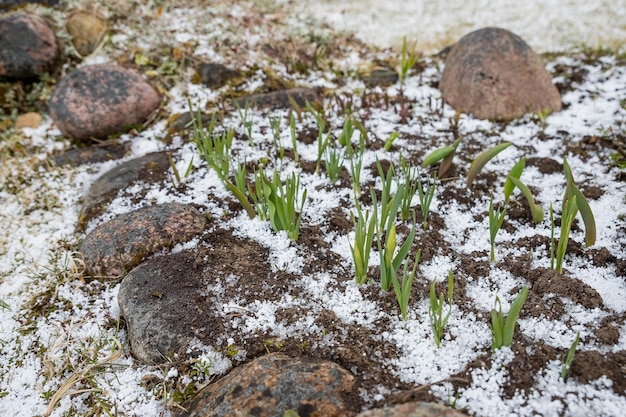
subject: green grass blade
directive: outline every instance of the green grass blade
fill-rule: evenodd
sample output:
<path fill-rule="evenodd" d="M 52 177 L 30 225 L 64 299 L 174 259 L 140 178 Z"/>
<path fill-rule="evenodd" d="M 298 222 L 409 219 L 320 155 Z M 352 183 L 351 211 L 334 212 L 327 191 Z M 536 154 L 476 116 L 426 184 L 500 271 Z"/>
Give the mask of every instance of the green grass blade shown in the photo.
<path fill-rule="evenodd" d="M 587 200 L 582 193 L 575 184 L 572 184 L 571 191 L 576 198 L 577 207 L 580 213 L 584 223 L 585 227 L 585 243 L 587 247 L 594 245 L 596 240 L 596 228 L 595 219 L 592 211 Z"/>
<path fill-rule="evenodd" d="M 503 346 L 510 346 L 512 342 L 515 325 L 522 307 L 527 297 L 529 289 L 526 285 L 521 291 L 512 304 L 508 314 L 505 321 L 503 331 Z"/>
<path fill-rule="evenodd" d="M 225 184 L 235 196 L 246 211 L 250 218 L 251 219 L 256 216 L 256 212 L 251 204 L 248 200 L 244 193 L 235 186 L 230 180 L 226 180 Z"/>
<path fill-rule="evenodd" d="M 533 196 L 529 188 L 520 180 L 516 178 L 508 176 L 507 179 L 510 179 L 520 191 L 525 198 L 528 202 L 531 212 L 533 219 L 537 224 L 542 222 L 544 217 L 544 213 L 542 207 L 535 203 Z"/>
<path fill-rule="evenodd" d="M 519 179 L 525 167 L 526 158 L 523 157 L 512 167 L 505 181 L 504 190 L 505 204 L 507 204 L 511 195 L 515 188 L 515 184 L 508 177 Z"/>
<path fill-rule="evenodd" d="M 503 334 L 504 320 L 503 315 L 501 309 L 501 304 L 499 299 L 496 295 L 496 300 L 494 304 L 494 307 L 491 312 L 492 330 L 492 348 L 497 349 L 503 346 Z M 496 310 L 496 306 L 499 308 Z"/>
<path fill-rule="evenodd" d="M 492 159 L 499 153 L 503 150 L 509 147 L 512 144 L 509 142 L 505 142 L 494 146 L 494 147 L 483 152 L 476 157 L 471 164 L 468 171 L 466 184 L 469 189 L 473 181 L 483 167 Z"/>
<path fill-rule="evenodd" d="M 453 146 L 444 146 L 446 147 L 439 148 L 433 151 L 426 156 L 422 164 L 422 167 L 426 167 L 434 164 L 442 160 L 448 156 L 456 150 Z"/>

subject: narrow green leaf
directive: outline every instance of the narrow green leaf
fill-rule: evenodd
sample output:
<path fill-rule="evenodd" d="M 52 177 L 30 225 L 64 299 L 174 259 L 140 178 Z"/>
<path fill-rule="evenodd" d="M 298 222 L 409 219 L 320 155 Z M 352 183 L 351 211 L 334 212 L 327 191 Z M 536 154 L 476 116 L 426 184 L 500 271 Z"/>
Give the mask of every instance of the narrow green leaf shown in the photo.
<path fill-rule="evenodd" d="M 580 212 L 582 218 L 585 225 L 585 243 L 587 247 L 592 246 L 596 240 L 596 228 L 595 219 L 587 200 L 580 190 L 579 190 L 574 181 L 572 171 L 566 158 L 564 158 L 563 166 L 566 179 L 566 187 L 565 196 L 563 202 L 563 211 L 568 199 L 572 196 L 576 196 L 577 200 L 577 207 Z"/>
<path fill-rule="evenodd" d="M 525 167 L 526 158 L 523 157 L 512 167 L 505 181 L 504 190 L 505 204 L 507 204 L 512 193 L 514 191 L 515 185 L 509 178 L 510 177 L 514 178 L 519 179 Z"/>
<path fill-rule="evenodd" d="M 256 212 L 248 200 L 244 193 L 235 186 L 230 180 L 226 180 L 225 184 L 235 196 L 246 211 L 250 218 L 251 219 L 256 216 Z"/>
<path fill-rule="evenodd" d="M 395 271 L 397 271 L 404 260 L 408 254 L 412 245 L 415 235 L 415 223 L 414 221 L 411 231 L 400 248 L 396 256 L 392 265 Z M 395 225 L 394 227 L 394 234 L 395 232 Z"/>
<path fill-rule="evenodd" d="M 510 346 L 512 342 L 514 330 L 515 325 L 522 307 L 527 297 L 529 289 L 525 285 L 512 304 L 508 314 L 506 318 L 503 330 L 503 346 Z"/>
<path fill-rule="evenodd" d="M 587 247 L 594 245 L 596 240 L 596 228 L 595 219 L 592 211 L 587 200 L 582 193 L 575 184 L 572 184 L 571 191 L 576 198 L 577 206 L 583 220 L 585 227 L 585 243 Z"/>
<path fill-rule="evenodd" d="M 520 180 L 516 178 L 508 176 L 507 179 L 510 179 L 520 191 L 525 198 L 528 202 L 531 212 L 533 219 L 537 224 L 542 222 L 544 217 L 544 213 L 542 207 L 535 203 L 533 196 L 529 188 Z"/>
<path fill-rule="evenodd" d="M 509 142 L 505 142 L 494 146 L 494 147 L 483 152 L 476 157 L 471 164 L 467 175 L 467 179 L 466 183 L 468 188 L 470 188 L 473 181 L 483 167 L 494 157 L 503 150 L 509 147 L 512 144 Z"/>
<path fill-rule="evenodd" d="M 456 150 L 458 146 L 462 139 L 461 137 L 454 142 L 452 146 L 453 148 L 453 152 L 452 152 L 443 159 L 441 163 L 437 174 L 439 177 L 443 177 L 452 165 L 452 162 L 456 152 Z"/>
<path fill-rule="evenodd" d="M 455 148 L 451 146 L 444 146 L 446 147 L 439 148 L 433 151 L 426 156 L 422 164 L 422 167 L 426 167 L 434 164 L 438 162 L 446 157 L 455 151 Z"/>
<path fill-rule="evenodd" d="M 494 307 L 491 312 L 492 318 L 492 338 L 493 336 L 492 345 L 492 349 L 497 349 L 503 346 L 503 330 L 504 324 L 503 315 L 501 311 L 501 306 L 500 301 L 498 297 L 496 297 L 496 302 L 494 303 Z M 498 310 L 496 310 L 496 305 L 498 305 Z"/>

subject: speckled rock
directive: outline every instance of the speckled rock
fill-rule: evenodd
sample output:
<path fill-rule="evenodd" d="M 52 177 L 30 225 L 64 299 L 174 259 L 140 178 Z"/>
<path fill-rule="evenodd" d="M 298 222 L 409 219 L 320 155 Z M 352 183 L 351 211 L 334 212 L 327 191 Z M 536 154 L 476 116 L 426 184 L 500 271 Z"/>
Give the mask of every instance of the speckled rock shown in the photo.
<path fill-rule="evenodd" d="M 54 32 L 44 19 L 40 16 L 27 14 L 17 14 L 0 19 L 0 76 L 17 79 L 27 79 L 52 70 L 59 54 L 59 50 Z"/>
<path fill-rule="evenodd" d="M 507 30 L 496 28 L 484 28 L 468 34 L 452 47 L 445 61 L 445 67 L 439 86 L 445 101 L 458 111 L 471 114 L 480 119 L 510 120 L 518 118 L 529 112 L 548 111 L 559 111 L 561 107 L 560 95 L 542 61 L 521 38 Z"/>
<path fill-rule="evenodd" d="M 304 108 L 307 102 L 312 103 L 319 99 L 317 92 L 310 88 L 291 88 L 293 89 L 282 90 L 268 93 L 256 94 L 240 98 L 236 100 L 237 105 L 241 107 L 249 106 L 253 107 L 273 109 L 287 109 L 292 107 L 289 98 L 291 98 L 299 107 Z"/>
<path fill-rule="evenodd" d="M 80 247 L 80 251 L 83 255 L 87 273 L 96 276 L 120 276 L 131 270 L 149 256 L 158 251 L 170 248 L 176 244 L 187 241 L 204 230 L 206 222 L 205 216 L 192 206 L 179 203 L 164 204 L 141 208 L 132 212 L 118 216 L 96 228 L 86 236 Z"/>
<path fill-rule="evenodd" d="M 95 14 L 83 11 L 78 11 L 71 15 L 66 23 L 66 28 L 71 37 L 72 44 L 78 54 L 84 57 L 93 53 L 103 40 L 107 30 L 107 24 L 103 18 Z"/>
<path fill-rule="evenodd" d="M 78 233 L 84 231 L 89 221 L 100 215 L 105 211 L 109 204 L 118 194 L 123 189 L 133 184 L 138 181 L 143 181 L 147 183 L 153 183 L 158 182 L 164 179 L 166 171 L 170 168 L 169 160 L 165 152 L 149 153 L 142 157 L 127 161 L 115 167 L 96 180 L 91 186 L 87 194 L 83 200 L 83 208 L 79 217 L 76 228 Z"/>
<path fill-rule="evenodd" d="M 143 123 L 160 104 L 160 97 L 156 90 L 139 75 L 133 71 L 111 64 L 100 64 L 80 68 L 63 77 L 58 83 L 54 91 L 49 104 L 50 114 L 56 125 L 63 134 L 70 137 L 82 139 L 96 138 L 101 140 L 111 134 L 118 133 L 134 124 Z"/>
<path fill-rule="evenodd" d="M 369 410 L 358 414 L 357 417 L 467 417 L 467 415 L 455 410 L 436 403 L 412 402 L 384 408 Z"/>
<path fill-rule="evenodd" d="M 176 414 L 176 417 L 283 417 L 288 410 L 293 410 L 299 417 L 347 417 L 356 415 L 351 405 L 357 403 L 358 394 L 354 391 L 354 377 L 349 372 L 333 362 L 323 360 L 306 358 L 291 358 L 283 354 L 273 353 L 259 358 L 243 366 L 237 368 L 225 377 L 205 388 L 191 401 L 183 406 L 187 411 Z"/>

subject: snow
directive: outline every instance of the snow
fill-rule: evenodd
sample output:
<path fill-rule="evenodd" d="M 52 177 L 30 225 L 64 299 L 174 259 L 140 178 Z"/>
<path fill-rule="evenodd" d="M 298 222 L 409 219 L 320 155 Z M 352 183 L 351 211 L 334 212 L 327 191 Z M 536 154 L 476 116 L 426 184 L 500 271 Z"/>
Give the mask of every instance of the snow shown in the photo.
<path fill-rule="evenodd" d="M 144 376 L 155 374 L 164 380 L 179 378 L 177 369 L 164 370 L 137 364 L 130 355 L 124 329 L 114 332 L 104 324 L 121 320 L 117 297 L 118 285 L 100 288 L 95 284 L 84 285 L 71 270 L 72 262 L 79 261 L 68 248 L 78 245 L 74 232 L 81 198 L 98 177 L 122 161 L 167 148 L 158 138 L 165 135 L 165 123 L 156 123 L 132 139 L 131 156 L 123 160 L 76 168 L 37 169 L 18 157 L 3 169 L 0 187 L 0 414 L 16 416 L 44 415 L 50 398 L 73 373 L 118 351 L 120 356 L 108 362 L 92 377 L 120 415 L 169 416 L 167 401 L 145 386 Z M 449 0 L 416 2 L 352 0 L 342 2 L 299 0 L 282 6 L 293 16 L 311 13 L 334 28 L 354 30 L 365 40 L 384 47 L 397 46 L 403 37 L 418 41 L 419 49 L 432 52 L 472 30 L 489 24 L 512 29 L 539 51 L 567 50 L 581 44 L 621 46 L 626 38 L 626 0 L 587 2 L 580 0 L 499 2 Z M 331 309 L 340 321 L 372 328 L 380 318 L 391 321 L 391 330 L 377 337 L 398 347 L 399 357 L 382 362 L 405 383 L 422 384 L 442 380 L 460 371 L 491 344 L 487 318 L 497 295 L 505 313 L 516 295 L 510 292 L 526 284 L 525 280 L 493 267 L 487 277 L 467 277 L 467 295 L 479 312 L 463 313 L 454 305 L 440 350 L 434 346 L 428 318 L 427 298 L 412 305 L 407 322 L 364 298 L 353 281 L 341 285 L 331 273 L 316 273 L 295 282 L 316 301 L 311 310 Z M 560 379 L 561 362 L 552 360 L 538 376 L 532 391 L 503 400 L 501 387 L 508 379 L 506 366 L 515 356 L 509 348 L 494 351 L 491 366 L 472 371 L 472 385 L 454 394 L 449 384 L 433 385 L 430 390 L 439 398 L 478 416 L 521 415 L 618 416 L 626 407 L 626 397 L 616 395 L 605 377 L 586 385 Z M 586 81 L 562 97 L 568 108 L 547 118 L 545 133 L 557 137 L 558 130 L 567 130 L 572 139 L 625 129 L 626 111 L 621 103 L 626 95 L 626 68 L 613 66 L 610 56 L 599 65 L 589 65 Z M 431 121 L 428 110 L 430 101 L 440 103 L 440 93 L 423 82 L 436 75 L 430 68 L 418 77 L 408 76 L 404 94 L 419 103 L 408 125 L 398 126 L 396 113 L 381 109 L 372 112 L 367 131 L 381 139 L 400 129 L 396 145 L 411 148 L 402 134 L 435 137 L 439 146 L 451 143 L 447 130 L 456 112 L 445 105 L 443 118 Z M 624 184 L 611 181 L 617 171 L 593 173 L 589 178 L 578 177 L 589 165 L 601 163 L 595 156 L 586 162 L 575 156 L 568 158 L 577 181 L 587 180 L 605 190 L 604 196 L 590 202 L 599 231 L 596 247 L 606 247 L 616 258 L 623 259 L 624 238 L 614 219 L 626 213 Z M 178 172 L 183 173 L 191 162 L 195 172 L 186 180 L 186 194 L 178 196 L 153 185 L 146 198 L 156 203 L 176 201 L 199 204 L 218 219 L 226 206 L 207 200 L 207 189 L 218 197 L 229 195 L 213 171 L 207 169 L 190 143 L 176 150 Z M 598 309 L 590 310 L 566 301 L 566 316 L 558 321 L 541 318 L 519 318 L 522 335 L 560 349 L 569 348 L 577 330 L 584 336 L 593 331 L 608 312 Z M 445 209 L 445 238 L 457 254 L 489 250 L 487 218 L 476 219 L 489 203 L 483 196 L 475 212 L 435 197 L 432 208 Z M 298 332 L 323 333 L 310 317 L 289 325 L 275 322 L 277 309 L 303 305 L 301 301 L 287 296 L 275 303 L 257 300 L 245 305 L 222 299 L 217 286 L 212 293 L 224 304 L 224 313 L 239 307 L 253 312 L 234 321 L 242 332 L 267 331 L 279 338 Z M 254 240 L 269 249 L 272 268 L 300 276 L 305 260 L 283 231 L 275 234 L 267 223 L 241 213 L 223 226 L 233 228 L 235 236 Z M 567 257 L 567 270 L 600 293 L 606 310 L 622 314 L 626 309 L 626 284 L 608 268 L 594 266 L 587 258 Z M 459 119 L 459 131 L 489 145 L 500 141 L 528 142 L 542 129 L 527 117 L 510 125 L 496 137 L 487 137 L 494 124 L 464 116 Z M 310 176 L 302 179 L 309 192 L 305 222 L 321 224 L 327 211 L 352 197 L 347 192 L 335 193 L 324 188 L 325 177 Z M 52 151 L 71 147 L 47 117 L 39 128 L 23 130 L 36 159 L 44 160 Z M 187 110 L 187 97 L 199 109 L 219 97 L 219 92 L 188 83 L 168 90 L 167 111 L 173 114 Z M 561 174 L 541 175 L 535 167 L 526 167 L 522 180 L 538 189 L 537 200 L 560 208 L 564 180 Z M 231 361 L 213 347 L 196 342 L 189 349 L 202 352 L 197 363 L 208 365 L 205 375 L 187 383 L 203 383 L 208 377 L 225 373 L 232 367 Z M 196 37 L 192 23 L 193 10 L 162 14 L 157 24 L 170 27 L 174 39 L 181 43 Z M 219 63 L 223 56 L 212 43 L 228 31 L 225 19 L 214 19 L 212 35 L 200 39 L 196 55 Z M 419 266 L 423 275 L 443 283 L 456 259 L 440 254 Z M 59 310 L 33 320 L 26 329 L 32 299 L 42 299 L 51 287 Z M 526 151 L 512 146 L 491 162 L 488 168 L 502 177 Z M 119 195 L 100 218 L 89 225 L 88 231 L 107 219 L 137 208 L 128 198 Z M 86 413 L 81 395 L 62 397 L 51 416 Z M 347 91 L 363 89 L 362 82 L 354 81 L 339 88 L 328 74 L 313 73 L 306 82 Z M 555 140 L 533 143 L 534 157 L 561 156 L 562 142 Z M 334 250 L 348 266 L 351 262 L 348 238 L 329 234 Z M 545 222 L 533 228 L 516 226 L 515 236 L 550 235 L 550 226 Z M 268 122 L 254 115 L 253 137 L 271 142 L 271 136 L 260 131 Z M 337 66 L 356 69 L 363 61 L 356 51 Z M 316 143 L 298 148 L 301 159 L 316 160 Z M 240 147 L 240 156 L 258 160 L 267 150 Z M 113 43 L 120 49 L 133 37 L 130 31 L 113 35 Z M 619 343 L 609 349 L 615 352 L 626 349 L 626 325 L 621 324 Z M 550 267 L 546 253 L 532 253 L 533 266 Z M 264 82 L 262 71 L 244 87 L 251 91 Z M 523 254 L 496 246 L 497 258 Z M 11 192 L 11 181 L 22 175 L 30 180 Z M 373 164 L 381 154 L 366 153 L 363 167 Z M 364 398 L 381 398 L 387 391 L 381 386 L 379 392 L 363 393 Z M 198 239 L 174 247 L 177 252 L 198 245 Z M 259 43 L 258 33 L 244 35 L 249 46 Z M 292 146 L 287 128 L 280 135 L 287 149 Z M 238 114 L 231 115 L 232 126 L 243 131 Z M 84 64 L 108 61 L 106 56 L 96 55 Z M 230 10 L 233 17 L 247 13 L 243 7 Z M 498 243 L 514 237 L 501 230 Z M 330 122 L 339 130 L 344 121 L 334 117 Z M 571 240 L 583 241 L 582 232 L 573 232 Z M 296 169 L 292 162 L 286 162 L 284 174 Z M 579 344 L 581 350 L 608 348 Z M 315 125 L 314 119 L 305 117 L 303 124 Z M 372 178 L 364 169 L 362 183 Z M 328 334 L 325 341 L 331 345 L 335 335 Z M 370 261 L 375 264 L 379 255 L 373 252 Z M 502 183 L 494 185 L 496 193 L 501 193 Z M 454 185 L 463 188 L 463 178 Z"/>

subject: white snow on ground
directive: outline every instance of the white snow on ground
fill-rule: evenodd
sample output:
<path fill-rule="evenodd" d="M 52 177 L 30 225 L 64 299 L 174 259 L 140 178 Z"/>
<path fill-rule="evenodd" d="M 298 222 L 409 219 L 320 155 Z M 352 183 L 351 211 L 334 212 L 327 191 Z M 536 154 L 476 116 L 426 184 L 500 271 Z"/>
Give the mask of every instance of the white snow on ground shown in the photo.
<path fill-rule="evenodd" d="M 33 172 L 25 157 L 11 162 L 0 185 L 0 296 L 0 415 L 29 417 L 44 414 L 51 398 L 72 373 L 86 371 L 94 362 L 105 361 L 92 379 L 120 416 L 166 416 L 170 413 L 158 390 L 145 382 L 149 374 L 164 380 L 176 377 L 177 370 L 140 366 L 131 359 L 124 329 L 113 331 L 105 324 L 119 321 L 118 288 L 95 282 L 85 285 L 72 274 L 72 266 L 80 261 L 68 248 L 77 245 L 73 233 L 81 198 L 94 180 L 119 161 L 74 169 L 62 168 Z M 485 2 L 477 1 L 371 2 L 363 0 L 341 2 L 295 2 L 296 10 L 311 12 L 334 28 L 357 29 L 362 39 L 385 46 L 396 45 L 403 35 L 416 40 L 430 51 L 446 45 L 468 31 L 490 24 L 512 29 L 538 50 L 559 50 L 583 43 L 593 46 L 625 43 L 626 1 Z M 407 383 L 423 384 L 442 380 L 462 369 L 490 345 L 489 312 L 497 294 L 506 313 L 514 296 L 509 293 L 525 281 L 493 267 L 486 278 L 467 277 L 467 294 L 480 313 L 463 313 L 454 305 L 440 350 L 434 346 L 428 319 L 427 299 L 410 304 L 408 321 L 401 321 L 396 311 L 383 311 L 373 302 L 365 300 L 354 282 L 339 286 L 331 273 L 303 277 L 298 283 L 311 297 L 311 312 L 331 308 L 340 320 L 369 327 L 382 317 L 390 322 L 392 330 L 377 337 L 398 347 L 399 357 L 380 361 Z M 605 377 L 586 385 L 560 379 L 561 362 L 553 361 L 537 376 L 534 388 L 503 401 L 501 391 L 513 353 L 505 347 L 494 353 L 492 367 L 474 370 L 472 384 L 460 392 L 451 392 L 449 384 L 433 385 L 431 391 L 442 400 L 476 415 L 572 415 L 618 416 L 626 407 L 626 397 L 615 395 Z M 587 81 L 562 98 L 571 107 L 547 118 L 546 134 L 567 130 L 572 140 L 624 127 L 626 110 L 618 104 L 626 95 L 626 69 L 591 67 Z M 623 259 L 624 235 L 614 226 L 617 216 L 626 214 L 624 182 L 613 182 L 616 171 L 593 173 L 586 168 L 601 162 L 594 158 L 587 162 L 571 155 L 569 161 L 577 181 L 588 179 L 606 192 L 600 199 L 590 201 L 599 228 L 597 247 L 604 246 L 615 256 Z M 406 126 L 395 125 L 396 113 L 382 110 L 373 114 L 366 127 L 380 138 L 397 129 L 406 134 L 439 136 L 439 146 L 449 143 L 449 119 L 456 113 L 446 105 L 442 119 L 428 120 L 429 100 L 440 100 L 439 92 L 422 82 L 435 74 L 429 69 L 420 77 L 408 77 L 405 94 L 417 102 L 413 119 Z M 607 313 L 568 303 L 566 322 L 522 317 L 519 321 L 521 332 L 527 337 L 565 350 L 580 329 L 583 339 Z M 474 219 L 488 207 L 485 196 L 471 212 L 436 198 L 433 208 L 445 209 L 445 238 L 459 254 L 489 250 L 488 222 Z M 234 227 L 237 235 L 257 240 L 270 250 L 273 267 L 299 274 L 304 260 L 284 233 L 273 233 L 267 224 L 242 214 L 225 226 Z M 275 323 L 276 309 L 299 305 L 300 301 L 285 296 L 277 305 L 259 300 L 247 305 L 237 305 L 238 300 L 222 300 L 225 309 L 246 308 L 256 314 L 238 319 L 240 331 L 264 330 L 280 338 L 298 332 L 322 333 L 309 317 L 289 327 Z M 217 218 L 226 207 L 206 199 L 207 189 L 217 196 L 227 196 L 226 189 L 195 155 L 185 197 L 174 196 L 153 186 L 148 197 L 156 202 L 179 201 L 199 204 Z M 597 268 L 581 257 L 566 257 L 566 268 L 601 294 L 607 311 L 626 312 L 626 285 L 605 268 Z M 527 143 L 541 128 L 528 117 L 508 126 L 497 138 L 487 136 L 493 123 L 461 117 L 458 130 L 489 145 L 502 140 Z M 351 196 L 314 189 L 321 179 L 310 175 L 301 181 L 310 191 L 308 204 L 318 212 L 305 212 L 305 222 L 319 223 L 325 212 Z M 559 207 L 564 181 L 562 175 L 541 175 L 529 166 L 521 179 L 538 190 L 538 201 Z M 47 151 L 69 147 L 47 119 L 39 129 L 27 131 L 33 158 L 45 160 Z M 159 122 L 132 139 L 132 158 L 163 148 L 164 124 Z M 203 106 L 212 93 L 191 84 L 171 89 L 168 110 L 173 113 L 186 109 L 186 94 L 191 95 L 194 106 Z M 59 305 L 48 306 L 43 298 L 36 307 L 55 309 L 29 329 L 23 325 L 34 306 L 27 304 L 31 296 L 52 285 Z M 225 373 L 232 363 L 210 346 L 192 346 L 201 351 L 207 375 Z M 427 278 L 444 281 L 455 259 L 439 255 L 419 267 Z M 504 178 L 509 168 L 527 151 L 511 146 L 486 167 Z M 64 397 L 50 415 L 84 414 L 83 392 Z M 563 143 L 557 139 L 532 143 L 535 156 L 561 156 Z M 91 228 L 116 214 L 128 212 L 137 206 L 120 196 Z M 533 228 L 516 225 L 515 236 L 550 235 L 546 222 Z M 191 144 L 178 150 L 178 170 L 183 173 L 196 151 Z M 219 62 L 221 56 L 203 39 L 196 53 Z M 352 261 L 345 236 L 334 244 L 347 265 Z M 188 38 L 193 28 L 179 25 L 172 19 L 172 29 L 181 41 Z M 315 144 L 298 148 L 303 159 L 315 160 Z M 534 266 L 550 266 L 546 253 L 532 253 Z M 615 351 L 626 348 L 626 326 L 622 325 L 618 345 L 610 347 Z M 19 174 L 30 179 L 15 192 L 10 181 Z M 316 83 L 333 86 L 331 75 L 320 74 Z M 255 125 L 255 138 L 272 141 L 260 131 L 261 119 Z M 495 247 L 499 260 L 516 253 Z M 364 167 L 372 164 L 379 154 L 367 153 Z M 257 148 L 244 155 L 256 159 L 265 153 Z M 498 243 L 515 237 L 501 230 Z M 241 130 L 239 115 L 233 114 L 231 124 Z M 580 343 L 579 350 L 607 349 Z M 343 65 L 358 65 L 360 60 L 356 55 Z M 113 40 L 123 46 L 126 38 L 118 33 Z M 571 239 L 582 242 L 582 232 L 573 232 Z M 331 346 L 336 335 L 330 334 L 323 340 Z M 502 184 L 495 184 L 494 194 L 501 195 Z M 332 120 L 333 126 L 340 129 L 343 120 Z M 400 137 L 397 146 L 412 147 Z M 66 271 L 67 276 L 56 276 L 50 271 Z M 349 91 L 356 84 L 336 88 Z M 218 286 L 212 294 L 220 298 Z M 428 122 L 416 122 L 419 115 Z M 194 246 L 192 242 L 175 250 Z M 288 132 L 284 144 L 289 148 Z"/>
<path fill-rule="evenodd" d="M 304 15 L 312 15 L 319 21 L 334 29 L 352 32 L 367 43 L 383 47 L 400 48 L 404 36 L 411 42 L 416 42 L 419 50 L 433 53 L 453 43 L 467 33 L 490 25 L 510 30 L 520 36 L 538 52 L 567 50 L 577 46 L 586 45 L 590 47 L 619 47 L 626 44 L 626 0 L 532 0 L 522 1 L 500 0 L 426 0 L 413 1 L 343 0 L 282 0 Z"/>

